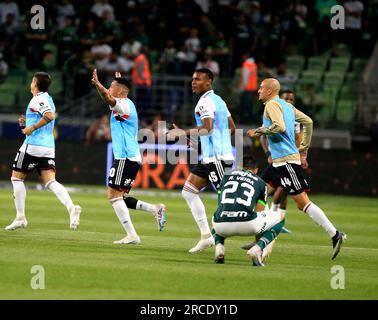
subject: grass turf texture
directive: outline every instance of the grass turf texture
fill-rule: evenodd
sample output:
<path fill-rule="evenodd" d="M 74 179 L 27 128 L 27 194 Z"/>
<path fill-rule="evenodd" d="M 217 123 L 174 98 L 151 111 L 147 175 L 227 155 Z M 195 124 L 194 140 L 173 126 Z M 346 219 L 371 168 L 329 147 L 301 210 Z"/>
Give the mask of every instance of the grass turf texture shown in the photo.
<path fill-rule="evenodd" d="M 113 241 L 124 237 L 123 230 L 105 196 L 95 188 L 90 192 L 72 193 L 74 202 L 84 207 L 78 231 L 69 230 L 68 213 L 52 193 L 28 190 L 27 199 L 27 216 L 29 224 L 27 228 L 10 232 L 3 229 L 15 216 L 11 189 L 0 189 L 0 299 L 378 299 L 378 284 L 377 199 L 367 198 L 328 196 L 312 196 L 312 200 L 324 209 L 336 226 L 348 234 L 348 239 L 336 261 L 330 261 L 332 248 L 327 234 L 304 214 L 298 211 L 290 200 L 286 226 L 294 233 L 280 236 L 264 268 L 253 268 L 240 246 L 251 241 L 246 237 L 237 237 L 226 240 L 226 265 L 213 264 L 214 248 L 193 255 L 188 253 L 188 249 L 195 245 L 199 238 L 197 227 L 185 202 L 179 194 L 169 193 L 157 196 L 144 195 L 140 189 L 137 195 L 142 200 L 156 203 L 165 202 L 167 206 L 167 229 L 159 233 L 154 218 L 148 213 L 131 210 L 133 222 L 142 240 L 140 245 L 113 245 Z M 31 290 L 32 265 L 42 265 L 45 270 L 45 290 Z M 331 269 L 334 265 L 342 265 L 345 271 L 345 289 L 333 290 L 330 284 L 332 276 Z M 209 219 L 216 206 L 215 198 L 202 194 Z"/>

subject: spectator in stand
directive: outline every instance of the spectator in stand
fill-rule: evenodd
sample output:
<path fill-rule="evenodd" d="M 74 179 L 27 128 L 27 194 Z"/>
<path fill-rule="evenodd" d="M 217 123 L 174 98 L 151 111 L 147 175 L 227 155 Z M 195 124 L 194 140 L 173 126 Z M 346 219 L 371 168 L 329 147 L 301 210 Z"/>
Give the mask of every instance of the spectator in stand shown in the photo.
<path fill-rule="evenodd" d="M 202 14 L 200 18 L 199 34 L 203 35 L 202 36 L 202 46 L 205 47 L 212 47 L 215 45 L 217 29 L 213 23 L 212 23 L 207 15 L 203 14 Z"/>
<path fill-rule="evenodd" d="M 72 5 L 70 0 L 61 0 L 59 5 L 58 3 L 55 8 L 56 20 L 58 28 L 58 29 L 62 29 L 66 27 L 66 18 L 69 17 L 73 18 L 76 14 L 76 12 L 74 6 Z"/>
<path fill-rule="evenodd" d="M 195 69 L 200 69 L 204 68 L 208 69 L 213 72 L 214 80 L 219 77 L 220 72 L 219 63 L 212 59 L 211 52 L 211 50 L 206 50 L 202 55 L 201 59 L 198 61 Z"/>
<path fill-rule="evenodd" d="M 231 75 L 230 65 L 229 61 L 230 55 L 230 49 L 228 41 L 226 41 L 224 33 L 222 31 L 218 31 L 216 35 L 216 38 L 214 46 L 212 49 L 212 55 L 214 59 L 218 62 L 220 66 L 220 70 L 221 74 Z"/>
<path fill-rule="evenodd" d="M 273 77 L 275 78 L 283 85 L 287 85 L 291 86 L 292 85 L 296 82 L 297 78 L 298 77 L 294 75 L 287 72 L 286 64 L 283 62 L 281 62 L 277 67 L 277 72 L 275 76 Z"/>
<path fill-rule="evenodd" d="M 343 5 L 345 9 L 345 15 L 346 13 L 345 22 L 345 32 L 347 43 L 350 47 L 355 53 L 359 50 L 359 45 L 361 40 L 362 28 L 362 17 L 364 9 L 364 6 L 362 2 L 357 0 L 348 0 L 350 1 L 345 1 Z"/>
<path fill-rule="evenodd" d="M 73 95 L 72 99 L 77 99 L 90 92 L 92 87 L 91 84 L 91 73 L 95 68 L 95 64 L 94 60 L 90 51 L 85 47 L 79 52 L 74 54 L 64 63 L 63 67 L 63 71 L 65 87 L 66 88 L 67 81 L 73 81 L 74 85 L 72 95 Z"/>
<path fill-rule="evenodd" d="M 100 18 L 102 17 L 104 12 L 107 11 L 108 13 L 108 20 L 113 21 L 115 20 L 114 8 L 111 4 L 110 5 L 108 0 L 96 0 L 94 5 L 92 7 L 91 12 Z"/>
<path fill-rule="evenodd" d="M 232 37 L 233 62 L 233 67 L 235 68 L 239 67 L 242 61 L 242 56 L 244 52 L 249 52 L 253 53 L 257 45 L 257 38 L 253 31 L 247 23 L 245 14 L 239 14 L 238 21 L 234 29 Z"/>
<path fill-rule="evenodd" d="M 13 15 L 14 19 L 14 23 L 18 26 L 20 21 L 19 8 L 16 2 L 8 0 L 5 0 L 0 3 L 0 24 L 2 24 L 6 23 L 7 17 L 9 14 Z"/>
<path fill-rule="evenodd" d="M 268 43 L 265 49 L 265 55 L 266 59 L 265 63 L 267 67 L 275 67 L 281 62 L 282 56 L 285 46 L 286 38 L 281 21 L 280 17 L 277 15 L 273 15 L 271 22 L 267 29 Z"/>
<path fill-rule="evenodd" d="M 177 59 L 177 50 L 174 43 L 173 39 L 168 39 L 165 44 L 165 46 L 159 60 L 160 72 L 169 74 L 174 75 L 179 75 L 180 73 L 180 65 Z"/>
<path fill-rule="evenodd" d="M 48 37 L 48 33 L 47 29 L 32 29 L 30 25 L 24 36 L 26 41 L 22 42 L 26 49 L 26 65 L 28 69 L 39 69 L 42 63 L 44 50 L 43 47 L 47 43 Z"/>
<path fill-rule="evenodd" d="M 6 16 L 6 20 L 4 24 L 0 24 L 0 40 L 0 50 L 2 49 L 4 52 L 4 58 L 10 63 L 11 67 L 15 60 L 18 60 L 19 52 L 20 36 L 21 38 L 20 28 L 18 23 L 16 23 L 14 15 L 10 13 Z"/>
<path fill-rule="evenodd" d="M 124 57 L 128 58 L 132 58 L 139 55 L 142 45 L 139 41 L 135 40 L 134 36 L 133 35 L 129 35 L 126 40 L 126 41 L 121 47 L 121 53 Z"/>
<path fill-rule="evenodd" d="M 85 141 L 87 145 L 91 144 L 93 142 L 107 142 L 111 141 L 111 134 L 109 116 L 104 114 L 101 118 L 90 125 L 86 133 L 86 136 Z"/>
<path fill-rule="evenodd" d="M 260 123 L 261 121 L 258 115 L 258 108 L 254 103 L 256 92 L 258 88 L 258 68 L 255 62 L 254 58 L 252 58 L 248 52 L 247 52 L 242 55 L 243 62 L 241 68 L 241 75 L 240 81 L 239 88 L 241 92 L 240 101 L 240 105 L 239 122 L 245 124 L 252 123 Z"/>
<path fill-rule="evenodd" d="M 141 23 L 136 26 L 135 40 L 139 42 L 143 46 L 147 48 L 149 47 L 150 43 L 150 39 L 148 35 L 146 34 L 144 24 Z"/>
<path fill-rule="evenodd" d="M 198 36 L 198 29 L 194 28 L 190 30 L 190 37 L 185 40 L 185 46 L 187 49 L 186 55 L 186 59 L 188 63 L 192 64 L 192 72 L 193 72 L 196 60 L 197 60 L 197 55 L 202 51 L 201 44 L 200 40 Z"/>
<path fill-rule="evenodd" d="M 56 42 L 58 47 L 58 51 L 57 64 L 61 67 L 67 59 L 76 51 L 79 40 L 76 27 L 75 28 L 73 24 L 73 20 L 71 16 L 65 16 L 65 24 L 63 28 L 57 31 L 56 38 Z"/>
<path fill-rule="evenodd" d="M 143 118 L 147 118 L 151 110 L 151 87 L 152 83 L 151 78 L 151 74 L 149 62 L 147 56 L 147 48 L 142 47 L 139 55 L 135 57 L 132 72 L 132 80 L 133 84 L 136 88 L 136 104 L 139 111 L 139 115 Z"/>
<path fill-rule="evenodd" d="M 117 55 L 117 53 L 113 51 L 109 56 L 102 60 L 97 60 L 96 62 L 96 66 L 98 73 L 104 75 L 106 78 L 106 80 L 113 79 L 114 77 L 115 72 L 120 72 L 124 75 L 130 75 L 133 66 L 133 62 L 122 57 Z M 108 82 L 110 81 L 106 81 L 104 82 Z"/>
<path fill-rule="evenodd" d="M 8 73 L 8 65 L 6 61 L 5 61 L 2 53 L 0 51 L 0 83 L 3 83 Z"/>
<path fill-rule="evenodd" d="M 79 31 L 80 44 L 88 49 L 89 49 L 93 46 L 99 43 L 100 38 L 100 34 L 96 28 L 95 18 L 93 17 L 89 17 L 88 19 L 84 20 L 81 21 Z"/>

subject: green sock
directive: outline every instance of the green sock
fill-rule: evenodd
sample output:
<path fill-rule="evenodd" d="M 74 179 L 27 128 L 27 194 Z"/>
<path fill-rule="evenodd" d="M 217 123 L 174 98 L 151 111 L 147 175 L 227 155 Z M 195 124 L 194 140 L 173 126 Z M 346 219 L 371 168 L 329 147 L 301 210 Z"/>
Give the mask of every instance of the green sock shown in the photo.
<path fill-rule="evenodd" d="M 264 232 L 261 236 L 258 242 L 257 243 L 260 247 L 262 250 L 271 242 L 278 236 L 282 229 L 285 223 L 285 219 L 275 225 L 270 229 Z"/>
<path fill-rule="evenodd" d="M 222 237 L 216 233 L 214 229 L 212 229 L 211 232 L 215 240 L 215 246 L 216 244 L 220 244 L 224 245 L 225 238 L 223 237 Z"/>

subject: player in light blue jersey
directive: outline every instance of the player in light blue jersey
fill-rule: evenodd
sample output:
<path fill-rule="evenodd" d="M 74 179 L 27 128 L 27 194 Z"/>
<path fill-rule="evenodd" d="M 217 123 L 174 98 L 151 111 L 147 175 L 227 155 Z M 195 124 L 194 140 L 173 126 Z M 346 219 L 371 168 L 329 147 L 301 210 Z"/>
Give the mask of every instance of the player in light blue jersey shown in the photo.
<path fill-rule="evenodd" d="M 189 136 L 192 134 L 200 136 L 202 151 L 202 161 L 191 168 L 191 173 L 185 183 L 183 188 L 182 195 L 186 201 L 199 228 L 201 233 L 201 239 L 196 246 L 189 250 L 190 253 L 196 253 L 214 245 L 214 239 L 211 234 L 206 214 L 205 207 L 199 196 L 199 192 L 211 182 L 219 189 L 221 181 L 226 170 L 231 169 L 234 159 L 232 151 L 231 139 L 231 135 L 235 130 L 234 122 L 226 104 L 221 97 L 214 93 L 212 86 L 213 78 L 213 73 L 208 69 L 204 68 L 195 70 L 192 79 L 192 91 L 200 97 L 194 112 L 197 126 L 191 129 L 181 130 L 174 125 L 175 129 L 168 131 L 168 137 L 172 138 L 184 135 Z"/>
<path fill-rule="evenodd" d="M 54 128 L 55 111 L 55 106 L 51 97 L 48 93 L 48 89 L 51 83 L 51 78 L 49 74 L 44 72 L 38 72 L 33 75 L 30 87 L 33 97 L 29 103 L 26 112 L 26 116 L 19 119 L 21 125 L 26 127 L 21 131 L 26 135 L 26 139 L 18 152 L 14 161 L 12 175 L 11 179 L 14 192 L 14 200 L 17 213 L 16 218 L 5 230 L 14 230 L 22 227 L 26 227 L 28 223 L 25 214 L 25 207 L 26 191 L 24 183 L 24 179 L 36 168 L 46 188 L 53 192 L 67 209 L 70 216 L 70 229 L 76 229 L 80 221 L 81 206 L 74 205 L 65 187 L 55 180 L 55 145 L 53 132 Z"/>
<path fill-rule="evenodd" d="M 268 78 L 263 81 L 258 92 L 259 98 L 265 105 L 263 119 L 263 126 L 256 129 L 250 129 L 247 133 L 250 138 L 266 135 L 269 142 L 269 150 L 271 154 L 273 164 L 262 174 L 262 179 L 271 185 L 270 191 L 274 188 L 280 186 L 287 192 L 288 192 L 296 203 L 298 208 L 309 215 L 312 220 L 319 225 L 328 233 L 332 240 L 333 250 L 331 259 L 335 259 L 339 252 L 346 237 L 344 233 L 337 230 L 329 220 L 321 208 L 311 202 L 307 194 L 309 187 L 307 182 L 302 175 L 301 168 L 301 158 L 300 153 L 306 155 L 311 141 L 313 126 L 312 119 L 278 96 L 280 85 L 276 79 Z M 303 139 L 298 149 L 295 143 L 295 120 L 304 126 Z"/>
<path fill-rule="evenodd" d="M 141 241 L 133 225 L 129 212 L 129 208 L 142 210 L 152 212 L 156 218 L 160 232 L 163 228 L 166 220 L 165 215 L 165 204 L 160 204 L 154 205 L 129 197 L 124 197 L 131 189 L 142 162 L 138 142 L 138 117 L 135 105 L 128 97 L 131 86 L 130 82 L 125 78 L 121 77 L 121 75 L 118 71 L 108 90 L 99 82 L 96 69 L 93 71 L 92 84 L 95 86 L 101 97 L 108 105 L 111 111 L 110 120 L 114 161 L 109 173 L 108 188 L 108 198 L 126 233 L 126 237 L 120 240 L 114 241 L 115 244 L 139 244 Z"/>

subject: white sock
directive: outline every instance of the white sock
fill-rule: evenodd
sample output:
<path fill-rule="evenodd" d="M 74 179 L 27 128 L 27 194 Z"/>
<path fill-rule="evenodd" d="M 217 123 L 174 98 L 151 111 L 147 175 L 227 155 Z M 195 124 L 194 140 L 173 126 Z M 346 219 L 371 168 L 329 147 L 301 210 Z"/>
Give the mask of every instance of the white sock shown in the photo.
<path fill-rule="evenodd" d="M 329 220 L 323 211 L 318 206 L 311 202 L 309 202 L 303 209 L 304 212 L 308 214 L 313 221 L 319 225 L 332 237 L 336 234 L 336 229 L 333 225 Z"/>
<path fill-rule="evenodd" d="M 155 213 L 156 211 L 156 206 L 142 201 L 140 200 L 139 199 L 136 205 L 136 209 L 139 210 L 141 210 L 150 212 Z"/>
<path fill-rule="evenodd" d="M 278 208 L 277 211 L 281 216 L 281 217 L 285 217 L 286 213 L 286 209 L 284 209 Z"/>
<path fill-rule="evenodd" d="M 55 180 L 50 180 L 52 181 L 47 182 L 45 187 L 54 193 L 63 205 L 67 208 L 68 212 L 70 212 L 70 211 L 74 205 L 65 187 L 61 184 Z"/>
<path fill-rule="evenodd" d="M 120 198 L 111 199 L 110 202 L 117 216 L 128 236 L 134 237 L 138 236 L 137 235 L 136 231 L 132 223 L 128 208 L 127 207 L 122 197 L 118 197 Z"/>
<path fill-rule="evenodd" d="M 14 196 L 14 201 L 16 209 L 17 215 L 16 214 L 16 219 L 20 219 L 25 218 L 25 207 L 26 193 L 26 189 L 24 183 L 25 182 L 21 179 L 16 178 L 12 177 L 11 180 L 13 186 Z"/>
<path fill-rule="evenodd" d="M 271 211 L 277 211 L 279 207 L 279 204 L 272 203 L 271 206 Z"/>
<path fill-rule="evenodd" d="M 202 236 L 207 236 L 211 233 L 207 219 L 204 205 L 200 198 L 198 194 L 199 190 L 189 183 L 185 183 L 184 187 L 182 191 L 182 196 L 186 201 L 191 210 L 193 216 L 200 230 Z"/>

